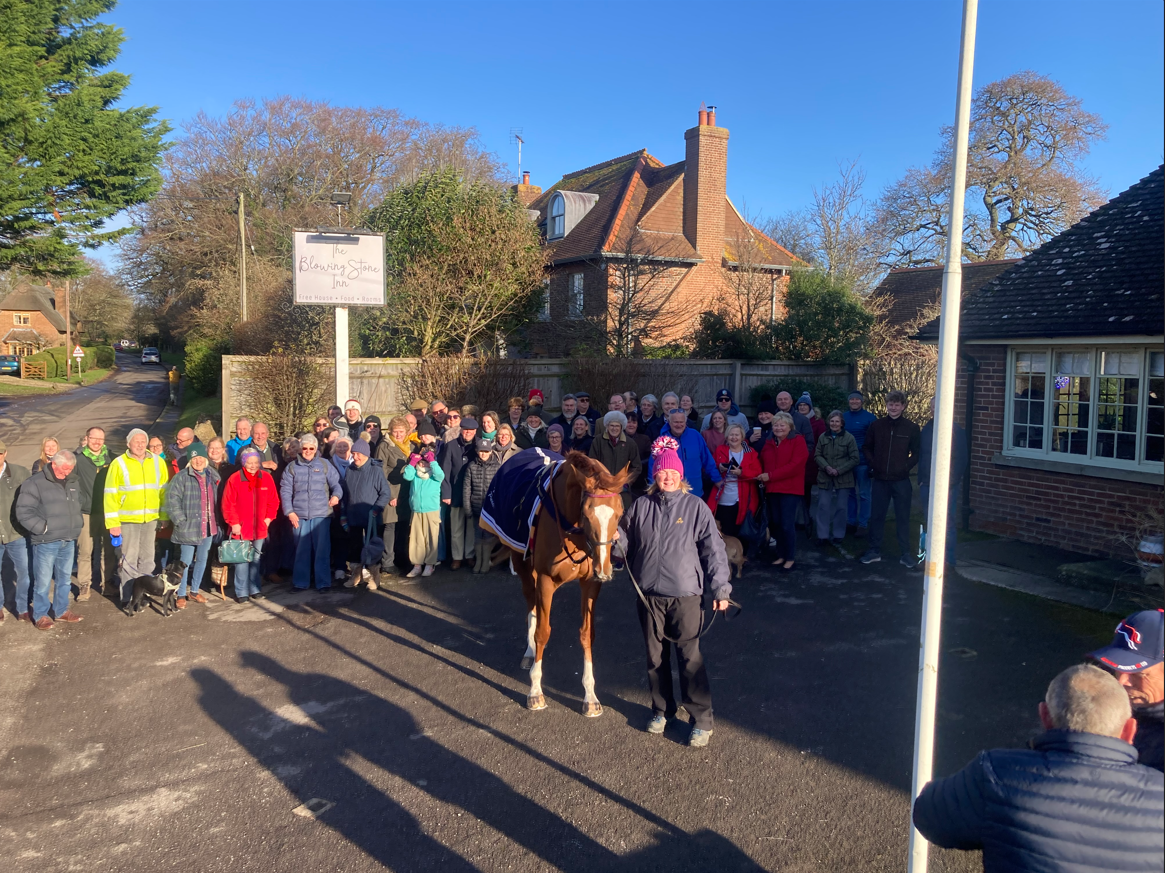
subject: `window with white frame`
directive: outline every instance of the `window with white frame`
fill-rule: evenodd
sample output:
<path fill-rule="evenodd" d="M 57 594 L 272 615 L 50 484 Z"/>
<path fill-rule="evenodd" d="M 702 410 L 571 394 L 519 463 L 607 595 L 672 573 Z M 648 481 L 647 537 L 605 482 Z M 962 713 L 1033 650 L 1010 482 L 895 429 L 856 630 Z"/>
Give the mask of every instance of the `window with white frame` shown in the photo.
<path fill-rule="evenodd" d="M 557 239 L 565 236 L 565 202 L 561 194 L 556 194 L 551 200 L 547 235 L 548 239 Z"/>
<path fill-rule="evenodd" d="M 13 324 L 19 326 L 29 326 L 31 320 L 30 315 L 26 313 L 13 313 Z"/>
<path fill-rule="evenodd" d="M 567 315 L 570 318 L 582 318 L 584 313 L 584 274 L 580 272 L 569 275 Z"/>
<path fill-rule="evenodd" d="M 549 321 L 551 316 L 550 301 L 550 279 L 544 279 L 542 286 L 542 294 L 541 307 L 539 311 L 538 317 L 540 321 Z"/>
<path fill-rule="evenodd" d="M 1010 349 L 1008 377 L 1011 388 L 1006 415 L 1005 453 L 1011 455 L 1133 469 L 1161 469 L 1165 456 L 1165 352 L 1157 348 L 1127 346 L 1107 347 L 1017 347 Z"/>

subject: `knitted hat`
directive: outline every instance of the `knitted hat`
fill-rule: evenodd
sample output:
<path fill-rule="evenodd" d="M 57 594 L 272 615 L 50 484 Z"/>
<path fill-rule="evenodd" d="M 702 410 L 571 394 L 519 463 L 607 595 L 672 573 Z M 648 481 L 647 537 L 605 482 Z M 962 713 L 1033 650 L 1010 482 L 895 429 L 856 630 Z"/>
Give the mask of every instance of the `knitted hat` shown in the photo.
<path fill-rule="evenodd" d="M 437 435 L 436 429 L 432 421 L 427 418 L 423 418 L 417 423 L 416 432 L 418 436 L 430 435 L 436 437 Z"/>
<path fill-rule="evenodd" d="M 255 449 L 251 447 L 246 447 L 239 452 L 238 459 L 240 465 L 244 465 L 249 456 L 253 456 L 262 461 L 263 455 Z"/>
<path fill-rule="evenodd" d="M 863 393 L 859 390 L 855 390 L 850 392 L 847 396 L 848 398 L 852 398 L 856 397 L 860 399 L 864 399 Z"/>
<path fill-rule="evenodd" d="M 561 425 L 557 424 L 551 424 L 547 430 L 547 434 L 556 433 L 561 437 L 565 438 L 565 432 Z"/>
<path fill-rule="evenodd" d="M 208 458 L 207 447 L 199 441 L 195 441 L 188 446 L 186 450 L 187 459 L 192 459 L 196 457 Z"/>
<path fill-rule="evenodd" d="M 358 453 L 366 456 L 367 457 L 371 457 L 373 453 L 370 445 L 368 441 L 362 437 L 354 443 L 351 451 L 354 453 Z"/>
<path fill-rule="evenodd" d="M 375 424 L 379 427 L 382 427 L 382 422 L 380 417 L 375 415 L 368 415 L 364 421 L 366 427 L 369 424 Z"/>
<path fill-rule="evenodd" d="M 345 402 L 343 409 L 346 413 L 349 409 L 355 408 L 358 412 L 363 410 L 359 401 L 355 399 L 350 399 Z"/>
<path fill-rule="evenodd" d="M 808 391 L 805 391 L 798 399 L 795 405 L 799 405 L 803 403 L 807 405 L 812 409 L 813 405 L 812 398 Z"/>
<path fill-rule="evenodd" d="M 543 421 L 543 410 L 541 404 L 538 405 L 533 405 L 525 412 L 525 418 L 536 417 Z"/>
<path fill-rule="evenodd" d="M 684 474 L 683 464 L 678 453 L 679 443 L 673 438 L 669 436 L 660 436 L 652 445 L 651 452 L 654 463 L 653 471 L 657 472 L 661 470 L 672 470 Z"/>
<path fill-rule="evenodd" d="M 776 410 L 776 406 L 774 401 L 770 399 L 760 401 L 758 404 L 757 409 L 758 414 L 763 413 L 775 414 Z"/>
<path fill-rule="evenodd" d="M 544 397 L 543 392 L 539 389 L 535 388 L 530 390 L 528 397 L 528 405 L 533 406 L 535 405 L 540 406 L 544 405 Z"/>
<path fill-rule="evenodd" d="M 603 418 L 603 425 L 606 429 L 612 422 L 618 422 L 624 430 L 627 424 L 627 416 L 622 412 L 613 410 L 606 413 Z"/>

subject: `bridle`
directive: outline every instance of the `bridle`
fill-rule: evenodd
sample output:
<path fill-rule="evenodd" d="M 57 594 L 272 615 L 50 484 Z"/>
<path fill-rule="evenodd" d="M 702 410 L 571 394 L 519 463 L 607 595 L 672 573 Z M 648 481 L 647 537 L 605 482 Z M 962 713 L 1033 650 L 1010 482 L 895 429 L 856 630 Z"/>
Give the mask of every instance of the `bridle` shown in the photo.
<path fill-rule="evenodd" d="M 596 541 L 587 536 L 586 531 L 576 523 L 564 531 L 562 517 L 554 497 L 553 481 L 546 492 L 556 518 L 555 523 L 559 536 L 561 549 L 564 556 L 558 563 L 562 560 L 570 560 L 573 565 L 578 566 L 588 559 L 594 557 L 594 548 L 602 546 L 613 546 L 617 539 Z M 613 492 L 590 492 L 584 490 L 579 506 L 580 520 L 583 515 L 583 507 L 587 499 L 602 499 L 621 498 L 620 494 Z M 567 539 L 568 534 L 585 536 L 586 538 L 580 557 L 576 559 L 571 553 Z"/>

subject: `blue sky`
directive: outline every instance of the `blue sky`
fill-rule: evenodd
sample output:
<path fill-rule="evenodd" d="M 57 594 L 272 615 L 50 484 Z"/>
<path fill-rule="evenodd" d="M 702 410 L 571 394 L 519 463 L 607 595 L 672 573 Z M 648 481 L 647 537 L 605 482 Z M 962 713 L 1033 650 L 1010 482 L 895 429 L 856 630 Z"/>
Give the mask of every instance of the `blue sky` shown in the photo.
<path fill-rule="evenodd" d="M 478 128 L 485 146 L 516 165 L 510 130 L 524 130 L 523 167 L 545 188 L 568 172 L 644 147 L 667 164 L 683 158 L 683 131 L 694 124 L 700 101 L 718 105 L 718 124 L 730 130 L 728 192 L 736 206 L 767 216 L 809 204 L 813 188 L 835 178 L 838 163 L 861 160 L 871 198 L 909 167 L 931 159 L 939 127 L 952 122 L 961 6 L 960 2 L 667 2 L 309 2 L 123 0 L 107 18 L 125 30 L 127 40 L 115 67 L 133 76 L 126 102 L 155 106 L 177 129 L 200 110 L 223 115 L 234 100 L 288 94 L 350 105 L 395 107 L 422 120 Z M 1110 125 L 1108 139 L 1095 147 L 1085 166 L 1115 195 L 1163 161 L 1163 4 L 1157 1 L 1032 2 L 980 0 L 975 73 L 976 86 L 1027 68 L 1054 78 Z"/>

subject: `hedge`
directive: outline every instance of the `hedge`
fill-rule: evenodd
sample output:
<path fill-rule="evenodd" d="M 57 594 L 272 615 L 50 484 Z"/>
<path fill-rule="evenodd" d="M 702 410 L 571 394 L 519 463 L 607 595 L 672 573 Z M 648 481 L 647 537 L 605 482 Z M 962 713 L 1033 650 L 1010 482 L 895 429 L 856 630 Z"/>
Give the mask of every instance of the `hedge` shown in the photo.
<path fill-rule="evenodd" d="M 46 362 L 46 378 L 64 378 L 66 374 L 66 358 L 71 350 L 62 345 L 39 352 L 23 359 L 30 362 Z M 111 346 L 82 347 L 86 355 L 81 359 L 84 371 L 98 368 L 108 368 L 113 366 L 115 358 Z"/>
<path fill-rule="evenodd" d="M 755 386 L 750 392 L 750 400 L 755 406 L 765 395 L 774 399 L 779 392 L 785 391 L 791 394 L 795 403 L 802 393 L 808 391 L 815 405 L 825 417 L 834 409 L 845 411 L 848 407 L 848 391 L 831 384 L 810 379 L 794 377 L 781 377 L 778 381 Z"/>

